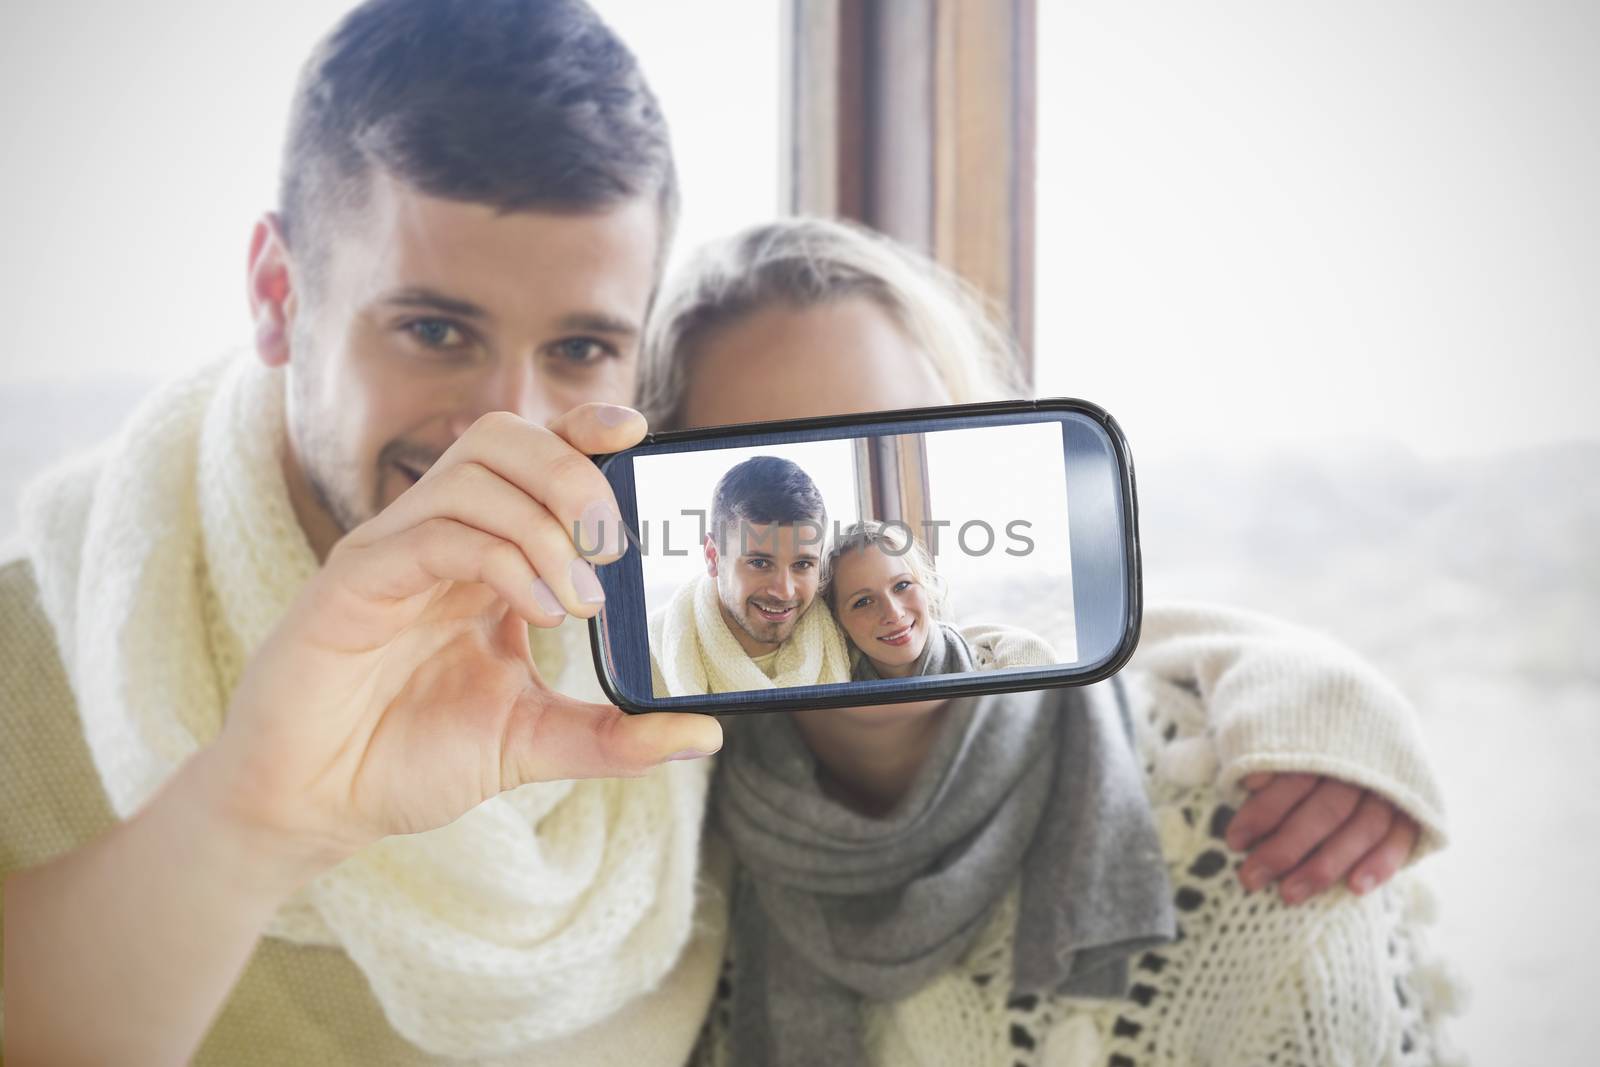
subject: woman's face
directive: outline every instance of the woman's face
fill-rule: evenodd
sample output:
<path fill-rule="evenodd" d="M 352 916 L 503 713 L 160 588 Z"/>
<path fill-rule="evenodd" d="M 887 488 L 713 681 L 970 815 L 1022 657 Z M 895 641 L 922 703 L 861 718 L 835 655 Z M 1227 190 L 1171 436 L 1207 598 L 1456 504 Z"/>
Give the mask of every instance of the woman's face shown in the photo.
<path fill-rule="evenodd" d="M 804 308 L 775 305 L 747 315 L 705 337 L 691 366 L 682 412 L 686 427 L 846 414 L 952 403 L 951 397 L 929 367 L 926 356 L 882 307 L 866 297 L 848 297 Z"/>
<path fill-rule="evenodd" d="M 682 411 L 684 427 L 858 413 L 953 403 L 952 397 L 930 367 L 927 357 L 884 309 L 866 297 L 849 297 L 804 308 L 776 305 L 751 313 L 705 337 L 690 367 Z M 938 709 L 942 700 L 844 709 L 827 714 L 869 718 L 876 722 L 919 717 Z"/>
<path fill-rule="evenodd" d="M 926 645 L 932 623 L 928 593 L 912 573 L 905 557 L 892 555 L 873 543 L 842 554 L 835 562 L 832 604 L 837 618 L 856 648 L 873 661 L 882 677 L 901 677 L 907 675 Z"/>

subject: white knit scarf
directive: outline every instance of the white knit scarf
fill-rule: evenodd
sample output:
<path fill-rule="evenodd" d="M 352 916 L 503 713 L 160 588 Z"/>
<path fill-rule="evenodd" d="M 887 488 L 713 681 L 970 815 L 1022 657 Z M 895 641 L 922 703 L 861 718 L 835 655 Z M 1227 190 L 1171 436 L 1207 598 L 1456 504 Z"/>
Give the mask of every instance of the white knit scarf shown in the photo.
<path fill-rule="evenodd" d="M 671 970 L 689 936 L 707 775 L 705 761 L 669 763 L 640 779 L 534 784 L 503 793 L 439 830 L 383 839 L 312 881 L 279 911 L 267 933 L 296 943 L 340 946 L 360 966 L 395 1030 L 430 1053 L 466 1057 L 504 1054 L 587 1027 L 654 987 Z M 318 565 L 291 508 L 283 473 L 285 374 L 235 354 L 167 387 L 145 402 L 110 446 L 39 477 L 23 495 L 22 532 L 78 705 L 90 752 L 113 811 L 126 819 L 192 754 L 217 735 L 238 676 Z M 548 683 L 581 697 L 601 701 L 578 622 L 553 633 L 531 631 L 535 656 Z"/>
<path fill-rule="evenodd" d="M 799 619 L 790 637 L 779 646 L 775 661 L 775 677 L 769 678 L 752 660 L 733 635 L 721 614 L 715 582 L 709 575 L 701 575 L 676 591 L 666 607 L 650 620 L 650 647 L 667 695 L 680 696 L 850 682 L 850 663 L 844 636 L 825 605 L 815 599 Z"/>

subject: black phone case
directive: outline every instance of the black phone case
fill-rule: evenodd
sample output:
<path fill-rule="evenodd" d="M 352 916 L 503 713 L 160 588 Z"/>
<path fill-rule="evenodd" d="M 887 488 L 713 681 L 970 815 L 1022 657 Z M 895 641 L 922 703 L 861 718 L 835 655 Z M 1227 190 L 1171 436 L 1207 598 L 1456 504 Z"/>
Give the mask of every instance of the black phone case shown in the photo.
<path fill-rule="evenodd" d="M 1137 648 L 1142 618 L 1142 568 L 1138 536 L 1138 512 L 1134 468 L 1126 439 L 1115 419 L 1097 404 L 1074 398 L 1047 398 L 901 409 L 803 419 L 733 424 L 707 428 L 647 434 L 635 448 L 658 443 L 709 442 L 759 433 L 778 435 L 812 430 L 910 422 L 943 417 L 966 417 L 1064 410 L 1089 417 L 1105 430 L 1119 461 L 1124 515 L 1124 548 L 1130 563 L 1127 577 L 1128 621 L 1120 643 L 1106 659 L 1081 673 L 1044 679 L 992 671 L 965 678 L 940 676 L 911 679 L 866 694 L 848 689 L 835 694 L 814 694 L 787 700 L 769 697 L 754 701 L 729 701 L 703 710 L 711 714 L 744 714 L 897 703 L 971 695 L 1093 684 L 1113 675 L 1125 665 Z M 683 707 L 658 708 L 638 704 L 624 696 L 613 682 L 601 613 L 589 620 L 590 645 L 598 680 L 609 701 L 629 714 L 691 710 Z M 621 452 L 591 457 L 599 468 Z"/>

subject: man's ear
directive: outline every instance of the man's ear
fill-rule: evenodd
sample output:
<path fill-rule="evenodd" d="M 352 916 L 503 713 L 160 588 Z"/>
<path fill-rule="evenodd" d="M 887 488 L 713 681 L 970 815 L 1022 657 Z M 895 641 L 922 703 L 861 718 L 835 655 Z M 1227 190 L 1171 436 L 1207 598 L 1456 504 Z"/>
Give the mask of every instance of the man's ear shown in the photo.
<path fill-rule="evenodd" d="M 708 575 L 713 578 L 717 577 L 718 552 L 714 537 L 708 533 L 703 544 L 703 551 Z"/>
<path fill-rule="evenodd" d="M 297 301 L 292 278 L 291 261 L 280 218 L 276 213 L 267 212 L 256 222 L 250 241 L 247 277 L 248 300 L 255 327 L 255 347 L 260 358 L 270 367 L 287 363 L 290 355 L 289 336 Z"/>

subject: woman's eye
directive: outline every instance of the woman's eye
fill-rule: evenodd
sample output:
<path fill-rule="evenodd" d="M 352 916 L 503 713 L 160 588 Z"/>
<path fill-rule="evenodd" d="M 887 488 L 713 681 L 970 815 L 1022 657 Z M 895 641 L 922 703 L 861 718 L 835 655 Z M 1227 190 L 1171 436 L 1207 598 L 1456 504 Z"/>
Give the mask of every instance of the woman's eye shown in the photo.
<path fill-rule="evenodd" d="M 895 590 L 896 592 L 900 592 L 910 587 L 913 583 L 909 580 L 902 580 L 896 583 Z"/>
<path fill-rule="evenodd" d="M 596 362 L 615 352 L 610 346 L 593 338 L 582 337 L 564 339 L 555 343 L 553 347 L 554 354 L 564 362 L 576 365 L 584 365 Z"/>
<path fill-rule="evenodd" d="M 859 609 L 867 606 L 871 598 L 863 597 L 851 604 L 852 609 Z"/>
<path fill-rule="evenodd" d="M 419 341 L 427 347 L 444 349 L 461 347 L 467 341 L 464 332 L 452 322 L 442 319 L 420 319 L 407 324 L 406 329 Z"/>

